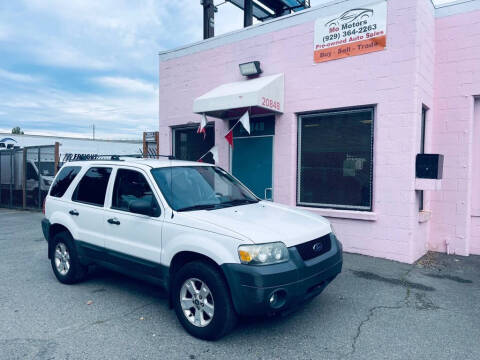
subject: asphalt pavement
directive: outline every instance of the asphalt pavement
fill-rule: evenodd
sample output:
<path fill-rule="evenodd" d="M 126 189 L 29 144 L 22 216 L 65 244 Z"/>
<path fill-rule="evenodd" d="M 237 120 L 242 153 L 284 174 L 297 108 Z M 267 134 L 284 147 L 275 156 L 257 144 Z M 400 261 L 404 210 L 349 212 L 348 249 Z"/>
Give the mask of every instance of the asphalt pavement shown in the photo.
<path fill-rule="evenodd" d="M 266 318 L 243 319 L 232 334 L 216 342 L 201 341 L 188 335 L 179 324 L 161 288 L 99 268 L 93 270 L 84 282 L 74 285 L 61 285 L 54 276 L 47 255 L 47 245 L 40 230 L 41 213 L 0 209 L 0 359 L 274 359 L 480 359 L 480 256 L 463 257 L 429 253 L 416 264 L 410 265 L 353 254 L 344 254 L 344 271 L 320 296 L 295 312 L 285 316 Z"/>

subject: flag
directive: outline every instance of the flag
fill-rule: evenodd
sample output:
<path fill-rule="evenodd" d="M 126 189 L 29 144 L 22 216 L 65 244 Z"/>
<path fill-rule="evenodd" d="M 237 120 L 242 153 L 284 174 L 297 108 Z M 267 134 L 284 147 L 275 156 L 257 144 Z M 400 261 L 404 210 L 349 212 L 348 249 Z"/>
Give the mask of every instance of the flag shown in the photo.
<path fill-rule="evenodd" d="M 209 151 L 212 155 L 214 162 L 214 163 L 218 163 L 219 154 L 218 156 L 218 150 L 216 146 L 213 146 Z"/>
<path fill-rule="evenodd" d="M 206 114 L 202 114 L 202 118 L 198 130 L 197 128 L 197 133 L 203 133 L 204 138 L 205 140 L 206 134 L 206 130 L 205 128 L 207 124 Z"/>
<path fill-rule="evenodd" d="M 213 146 L 212 148 L 200 157 L 197 161 L 198 162 L 203 162 L 203 158 L 209 153 L 211 153 L 214 161 L 216 163 L 218 162 L 218 158 L 219 158 L 218 154 L 218 150 L 216 146 Z"/>
<path fill-rule="evenodd" d="M 239 120 L 239 121 L 247 132 L 250 134 L 250 123 L 248 109 L 242 116 Z"/>
<path fill-rule="evenodd" d="M 233 128 L 228 131 L 228 132 L 225 136 L 225 138 L 232 148 L 233 148 Z"/>

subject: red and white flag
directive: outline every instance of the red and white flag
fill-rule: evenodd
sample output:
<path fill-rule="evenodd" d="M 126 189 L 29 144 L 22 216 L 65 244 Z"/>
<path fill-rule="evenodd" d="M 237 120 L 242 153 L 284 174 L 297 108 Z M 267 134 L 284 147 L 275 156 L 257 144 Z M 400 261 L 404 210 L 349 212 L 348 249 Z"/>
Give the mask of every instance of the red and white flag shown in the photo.
<path fill-rule="evenodd" d="M 216 146 L 213 146 L 212 148 L 200 157 L 197 161 L 198 162 L 203 162 L 203 158 L 209 153 L 211 153 L 214 161 L 214 163 L 218 163 L 219 156 L 218 155 L 218 150 Z"/>
<path fill-rule="evenodd" d="M 239 120 L 239 121 L 247 132 L 250 134 L 250 125 L 249 114 L 248 109 L 242 116 Z"/>
<path fill-rule="evenodd" d="M 202 114 L 202 118 L 198 130 L 197 128 L 197 133 L 203 133 L 204 138 L 205 140 L 206 135 L 206 131 L 207 119 L 205 114 Z"/>
<path fill-rule="evenodd" d="M 235 127 L 232 127 L 225 136 L 225 138 L 232 148 L 233 148 L 233 128 Z"/>
<path fill-rule="evenodd" d="M 213 159 L 215 163 L 218 163 L 219 156 L 218 154 L 218 150 L 216 146 L 213 146 L 210 150 L 209 152 L 212 154 Z"/>

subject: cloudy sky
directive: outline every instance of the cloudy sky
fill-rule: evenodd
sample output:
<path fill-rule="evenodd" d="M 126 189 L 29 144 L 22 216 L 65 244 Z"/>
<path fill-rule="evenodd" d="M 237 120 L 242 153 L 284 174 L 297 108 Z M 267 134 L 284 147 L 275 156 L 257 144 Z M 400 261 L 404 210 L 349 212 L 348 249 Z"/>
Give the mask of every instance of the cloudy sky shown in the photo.
<path fill-rule="evenodd" d="M 154 130 L 158 127 L 157 76 L 158 52 L 202 39 L 202 8 L 199 0 L 67 0 L 1 0 L 0 5 L 0 132 L 10 131 L 14 126 L 19 126 L 28 134 L 53 134 L 84 137 L 91 136 L 93 123 L 98 138 L 140 138 L 143 131 Z M 216 15 L 216 35 L 241 28 L 242 24 L 242 12 L 230 4 L 223 4 Z M 327 0 L 311 0 L 312 7 Z M 215 0 L 217 5 L 224 0 Z"/>

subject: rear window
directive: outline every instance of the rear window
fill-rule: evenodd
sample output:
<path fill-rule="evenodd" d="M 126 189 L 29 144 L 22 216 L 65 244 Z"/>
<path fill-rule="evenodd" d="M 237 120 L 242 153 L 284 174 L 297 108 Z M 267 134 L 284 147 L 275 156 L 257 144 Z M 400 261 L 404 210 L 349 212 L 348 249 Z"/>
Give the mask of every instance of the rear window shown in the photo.
<path fill-rule="evenodd" d="M 104 205 L 106 191 L 109 179 L 112 169 L 103 167 L 93 167 L 88 170 L 80 181 L 76 188 L 72 197 L 72 201 L 81 202 L 93 205 L 102 206 Z"/>
<path fill-rule="evenodd" d="M 68 188 L 79 172 L 82 167 L 64 167 L 60 171 L 51 187 L 50 196 L 57 197 L 62 197 Z"/>

